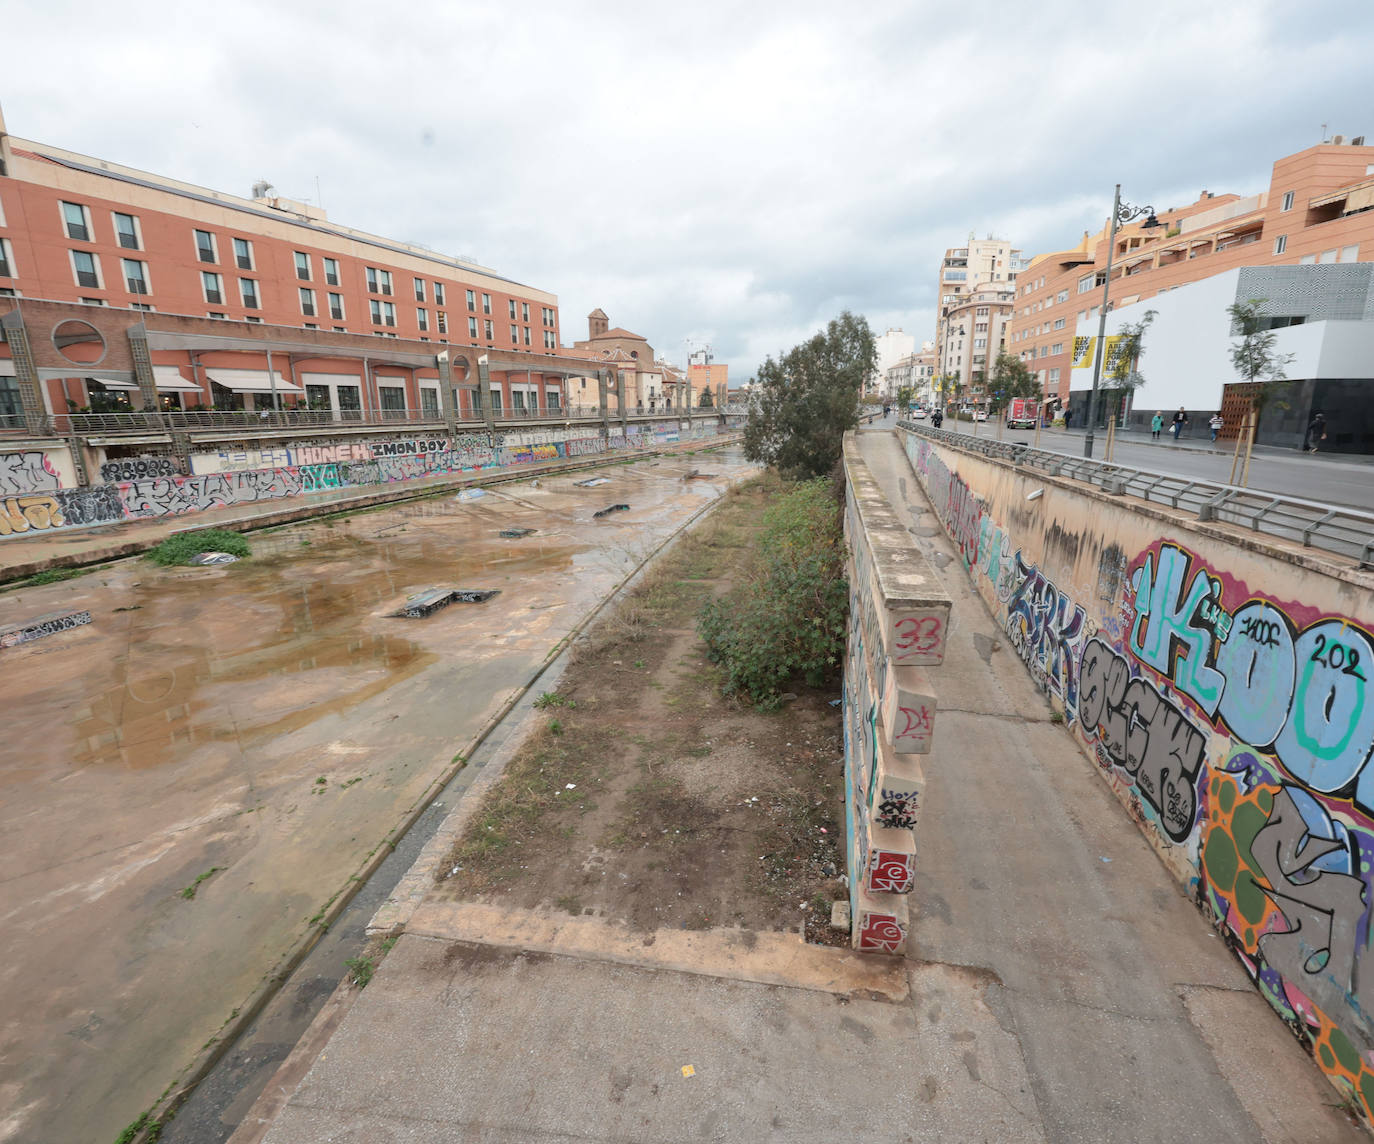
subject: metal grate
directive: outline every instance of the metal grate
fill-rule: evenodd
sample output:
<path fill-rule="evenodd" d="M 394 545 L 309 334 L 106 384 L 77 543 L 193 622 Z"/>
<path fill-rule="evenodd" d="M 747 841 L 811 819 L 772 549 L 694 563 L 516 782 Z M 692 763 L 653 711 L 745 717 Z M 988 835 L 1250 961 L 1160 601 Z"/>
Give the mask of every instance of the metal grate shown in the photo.
<path fill-rule="evenodd" d="M 1116 495 L 1129 495 L 1195 514 L 1199 520 L 1228 523 L 1356 560 L 1362 568 L 1374 568 L 1374 513 L 1208 481 L 1182 477 L 1087 459 L 1064 453 L 936 429 L 910 421 L 899 421 L 899 427 L 909 432 L 1052 475 L 1083 481 Z"/>

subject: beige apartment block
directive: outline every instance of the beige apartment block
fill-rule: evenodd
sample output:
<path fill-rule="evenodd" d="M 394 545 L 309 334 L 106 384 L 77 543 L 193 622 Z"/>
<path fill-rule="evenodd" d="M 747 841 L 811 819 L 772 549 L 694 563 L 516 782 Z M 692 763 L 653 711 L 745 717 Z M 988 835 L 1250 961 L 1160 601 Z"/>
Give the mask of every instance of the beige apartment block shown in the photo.
<path fill-rule="evenodd" d="M 939 271 L 939 306 L 934 350 L 936 376 L 953 376 L 961 383 L 965 401 L 977 397 L 977 404 L 983 403 L 986 376 L 1002 344 L 1003 304 L 1008 312 L 1015 286 L 1026 265 L 1021 252 L 1007 240 L 989 236 L 980 241 L 971 235 L 965 246 L 946 249 Z"/>
<path fill-rule="evenodd" d="M 1184 285 L 1240 267 L 1349 262 L 1374 260 L 1374 146 L 1365 146 L 1363 136 L 1348 140 L 1340 136 L 1275 161 L 1268 189 L 1246 196 L 1202 191 L 1195 203 L 1156 210 L 1159 227 L 1145 228 L 1142 219 L 1118 228 L 1112 259 L 1109 303 L 1114 310 L 1144 302 Z M 1008 347 L 1034 371 L 1048 399 L 1068 402 L 1075 326 L 1098 316 L 1105 281 L 1109 219 L 1096 234 L 1087 234 L 1071 248 L 1034 256 L 1016 282 L 1013 316 L 1009 324 Z M 1123 195 L 1130 199 L 1134 188 L 1123 188 Z"/>

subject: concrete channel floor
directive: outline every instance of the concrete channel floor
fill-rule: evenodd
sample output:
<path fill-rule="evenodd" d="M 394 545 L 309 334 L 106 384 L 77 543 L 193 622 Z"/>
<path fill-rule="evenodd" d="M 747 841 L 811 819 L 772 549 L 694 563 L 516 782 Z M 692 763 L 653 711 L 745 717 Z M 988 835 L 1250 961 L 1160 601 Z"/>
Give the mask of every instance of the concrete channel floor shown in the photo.
<path fill-rule="evenodd" d="M 310 1142 L 802 1141 L 1203 1142 L 1335 1144 L 1367 1139 L 1337 1106 L 1336 1096 L 1171 878 L 1044 702 L 968 583 L 891 433 L 870 432 L 861 438 L 867 462 L 943 576 L 954 599 L 950 653 L 935 677 L 942 704 L 921 825 L 911 954 L 905 959 L 859 958 L 840 950 L 789 949 L 778 936 L 726 930 L 638 935 L 585 918 L 487 917 L 477 926 L 460 911 L 420 906 L 408 930 L 309 1067 L 299 1060 L 273 1121 L 243 1126 L 233 1141 Z"/>

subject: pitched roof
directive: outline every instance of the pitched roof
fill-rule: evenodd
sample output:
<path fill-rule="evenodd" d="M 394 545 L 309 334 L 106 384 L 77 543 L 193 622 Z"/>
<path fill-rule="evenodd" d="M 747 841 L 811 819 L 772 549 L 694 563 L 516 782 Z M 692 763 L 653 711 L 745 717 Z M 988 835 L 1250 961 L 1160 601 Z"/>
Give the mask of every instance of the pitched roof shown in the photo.
<path fill-rule="evenodd" d="M 607 319 L 607 315 L 598 307 L 589 313 L 588 317 L 591 318 Z"/>
<path fill-rule="evenodd" d="M 614 338 L 647 341 L 643 336 L 636 334 L 621 327 L 613 327 L 589 340 L 598 340 Z"/>

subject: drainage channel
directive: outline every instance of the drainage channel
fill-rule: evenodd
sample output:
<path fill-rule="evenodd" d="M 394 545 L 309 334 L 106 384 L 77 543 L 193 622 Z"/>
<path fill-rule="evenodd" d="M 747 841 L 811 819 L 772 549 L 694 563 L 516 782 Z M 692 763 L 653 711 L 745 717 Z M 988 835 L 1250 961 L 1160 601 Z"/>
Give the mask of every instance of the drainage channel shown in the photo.
<path fill-rule="evenodd" d="M 347 962 L 361 954 L 367 942 L 366 926 L 413 865 L 423 849 L 484 768 L 500 757 L 539 697 L 541 679 L 554 686 L 563 674 L 571 648 L 584 632 L 639 579 L 644 570 L 720 502 L 719 496 L 690 515 L 575 627 L 561 653 L 532 672 L 518 701 L 483 737 L 465 764 L 438 793 L 405 833 L 398 838 L 392 851 L 360 886 L 340 914 L 251 1021 L 162 1126 L 158 1144 L 223 1144 L 231 1137 L 280 1066 L 348 972 Z"/>

